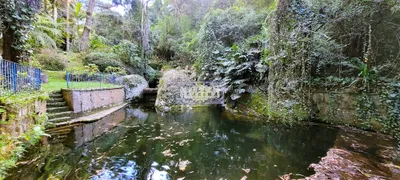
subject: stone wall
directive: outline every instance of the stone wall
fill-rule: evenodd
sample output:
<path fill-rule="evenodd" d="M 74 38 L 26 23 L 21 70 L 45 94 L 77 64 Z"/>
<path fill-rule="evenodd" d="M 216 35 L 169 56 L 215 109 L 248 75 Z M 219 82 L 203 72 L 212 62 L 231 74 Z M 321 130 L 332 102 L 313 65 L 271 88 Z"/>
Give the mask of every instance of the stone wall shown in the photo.
<path fill-rule="evenodd" d="M 80 146 L 87 142 L 93 141 L 95 138 L 103 134 L 109 130 L 113 128 L 125 120 L 126 114 L 126 113 L 125 109 L 121 109 L 119 110 L 114 112 L 110 114 L 95 122 L 74 127 L 75 146 Z"/>
<path fill-rule="evenodd" d="M 374 107 L 370 107 L 370 111 L 374 112 L 369 114 L 361 111 L 357 107 L 366 102 L 359 102 L 359 97 L 363 94 L 345 93 L 338 93 L 316 92 L 317 93 L 312 93 L 310 102 L 312 110 L 314 114 L 316 119 L 322 120 L 329 123 L 336 124 L 342 124 L 349 125 L 357 127 L 370 126 L 366 128 L 371 128 L 375 130 L 381 130 L 381 125 L 378 118 L 385 115 L 386 113 L 385 105 L 381 104 L 382 100 L 380 96 L 376 94 L 369 94 L 367 95 Z M 365 118 L 360 119 L 360 116 L 365 116 Z"/>
<path fill-rule="evenodd" d="M 3 116 L 4 120 L 8 113 L 9 117 L 11 114 L 16 117 L 14 119 L 14 117 L 6 124 L 0 125 L 0 126 L 6 134 L 9 134 L 14 137 L 18 137 L 22 135 L 30 129 L 35 124 L 37 124 L 35 119 L 34 119 L 32 115 L 34 115 L 43 116 L 46 112 L 46 101 L 42 100 L 34 100 L 33 103 L 25 105 L 21 107 L 15 107 L 11 105 L 6 107 L 7 112 L 3 114 Z"/>
<path fill-rule="evenodd" d="M 125 99 L 125 92 L 123 88 L 108 88 L 106 89 L 79 90 L 65 89 L 62 90 L 63 96 L 71 110 L 76 114 L 87 112 L 94 110 L 103 108 L 117 104 L 123 103 Z"/>

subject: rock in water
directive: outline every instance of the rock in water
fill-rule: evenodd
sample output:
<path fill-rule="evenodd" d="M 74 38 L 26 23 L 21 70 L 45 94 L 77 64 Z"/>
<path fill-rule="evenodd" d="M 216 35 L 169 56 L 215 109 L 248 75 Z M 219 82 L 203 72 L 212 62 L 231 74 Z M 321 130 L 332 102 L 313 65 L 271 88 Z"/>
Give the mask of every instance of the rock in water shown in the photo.
<path fill-rule="evenodd" d="M 191 79 L 190 78 L 185 72 L 178 70 L 171 70 L 164 73 L 162 79 L 160 80 L 158 93 L 157 95 L 156 104 L 155 104 L 158 110 L 165 111 L 169 111 L 172 107 L 177 106 L 188 104 L 192 104 L 190 102 L 186 102 L 186 100 L 185 99 L 181 97 L 181 89 L 187 87 L 191 87 L 195 85 L 195 81 Z"/>
<path fill-rule="evenodd" d="M 210 86 L 200 82 L 196 82 L 194 79 L 195 77 L 194 72 L 190 71 L 180 70 L 171 70 L 164 73 L 160 81 L 155 105 L 158 110 L 164 112 L 179 110 L 186 108 L 190 108 L 194 106 L 201 106 L 213 104 L 219 104 L 222 102 L 223 96 L 221 89 L 217 87 Z"/>
<path fill-rule="evenodd" d="M 149 87 L 149 85 L 145 78 L 141 76 L 137 75 L 126 75 L 128 76 L 123 76 L 116 79 L 116 82 L 121 85 L 125 88 L 126 100 L 131 101 L 136 101 L 142 97 L 143 91 L 144 89 Z"/>

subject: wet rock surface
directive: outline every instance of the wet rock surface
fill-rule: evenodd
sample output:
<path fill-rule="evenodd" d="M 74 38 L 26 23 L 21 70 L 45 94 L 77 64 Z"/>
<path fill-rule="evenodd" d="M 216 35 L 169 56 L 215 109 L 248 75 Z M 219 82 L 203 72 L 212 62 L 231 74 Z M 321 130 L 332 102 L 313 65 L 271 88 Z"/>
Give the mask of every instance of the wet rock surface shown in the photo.
<path fill-rule="evenodd" d="M 345 128 L 343 128 L 338 134 L 333 148 L 329 149 L 326 156 L 321 158 L 320 162 L 316 164 L 311 164 L 310 167 L 315 170 L 315 174 L 306 178 L 306 180 L 335 179 L 343 179 L 347 180 L 354 179 L 400 179 L 400 153 L 397 147 L 395 140 L 387 136 L 380 134 Z"/>
<path fill-rule="evenodd" d="M 126 76 L 120 77 L 116 79 L 116 82 L 124 87 L 125 91 L 125 99 L 129 101 L 141 99 L 143 92 L 144 89 L 149 87 L 149 84 L 144 77 L 137 75 L 128 75 Z"/>
<path fill-rule="evenodd" d="M 159 85 L 159 88 L 156 101 L 156 106 L 159 110 L 164 111 L 170 111 L 173 106 L 185 105 L 186 104 L 188 105 L 193 103 L 188 102 L 188 101 L 181 97 L 180 92 L 181 92 L 181 88 L 190 87 L 195 85 L 195 81 L 189 77 L 190 76 L 183 71 L 181 70 L 171 70 L 164 73 Z"/>
<path fill-rule="evenodd" d="M 187 108 L 209 105 L 218 104 L 222 104 L 223 94 L 221 88 L 210 86 L 212 85 L 196 81 L 192 71 L 184 70 L 171 70 L 166 72 L 165 72 L 160 82 L 155 105 L 159 111 L 165 112 L 172 111 L 178 111 Z"/>

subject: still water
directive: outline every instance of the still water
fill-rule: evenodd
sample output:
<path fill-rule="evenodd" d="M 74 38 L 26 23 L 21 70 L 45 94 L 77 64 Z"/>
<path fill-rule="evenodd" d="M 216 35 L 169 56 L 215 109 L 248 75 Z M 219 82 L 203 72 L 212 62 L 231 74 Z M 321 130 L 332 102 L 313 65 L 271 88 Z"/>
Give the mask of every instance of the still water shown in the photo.
<path fill-rule="evenodd" d="M 228 118 L 220 107 L 201 108 L 182 113 L 170 114 L 158 114 L 154 109 L 146 107 L 127 107 L 97 122 L 53 130 L 52 137 L 48 139 L 49 145 L 33 151 L 27 160 L 20 163 L 19 167 L 12 171 L 8 179 L 92 179 L 96 180 L 107 179 L 240 179 L 246 176 L 249 179 L 279 179 L 280 175 L 291 173 L 300 178 L 315 173 L 307 167 L 312 163 L 317 163 L 333 145 L 338 129 L 330 127 L 313 125 L 303 125 L 291 126 L 279 124 L 254 124 L 247 121 L 235 121 Z"/>

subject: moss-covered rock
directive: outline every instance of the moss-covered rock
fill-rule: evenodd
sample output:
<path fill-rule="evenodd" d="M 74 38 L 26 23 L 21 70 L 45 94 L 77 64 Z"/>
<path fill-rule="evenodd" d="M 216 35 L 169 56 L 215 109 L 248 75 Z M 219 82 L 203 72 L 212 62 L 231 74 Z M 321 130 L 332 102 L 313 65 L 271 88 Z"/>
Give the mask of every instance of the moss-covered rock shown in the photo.
<path fill-rule="evenodd" d="M 188 76 L 184 71 L 176 70 L 171 70 L 164 73 L 162 78 L 159 83 L 159 88 L 155 105 L 158 110 L 163 111 L 169 111 L 179 109 L 187 105 L 191 105 L 194 103 L 190 99 L 186 99 L 181 96 L 181 89 L 187 87 L 191 87 L 195 85 L 195 81 Z"/>
<path fill-rule="evenodd" d="M 137 75 L 129 75 L 121 77 L 120 77 L 116 79 L 116 82 L 124 87 L 125 91 L 125 97 L 127 101 L 131 101 L 140 99 L 142 97 L 143 91 L 144 89 L 149 87 L 149 85 L 145 78 L 141 76 Z"/>

